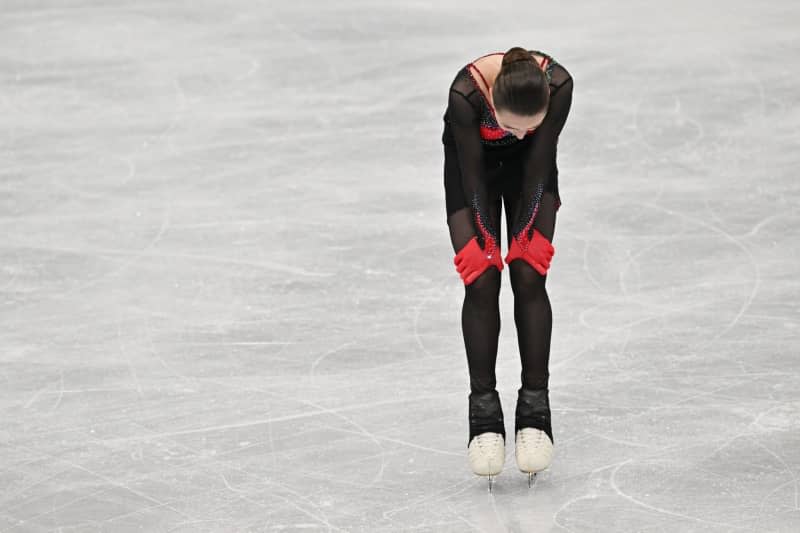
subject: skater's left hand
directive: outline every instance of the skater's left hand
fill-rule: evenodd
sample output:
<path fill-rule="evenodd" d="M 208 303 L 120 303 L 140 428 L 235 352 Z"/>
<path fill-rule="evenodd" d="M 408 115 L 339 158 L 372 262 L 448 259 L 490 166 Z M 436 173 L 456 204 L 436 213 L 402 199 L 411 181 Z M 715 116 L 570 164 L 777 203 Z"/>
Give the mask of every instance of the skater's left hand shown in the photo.
<path fill-rule="evenodd" d="M 505 259 L 506 264 L 509 264 L 516 259 L 522 259 L 534 268 L 542 276 L 546 275 L 548 269 L 555 250 L 549 240 L 541 234 L 538 230 L 534 229 L 532 240 L 528 241 L 523 234 L 519 241 L 516 235 L 512 240 L 509 252 Z"/>

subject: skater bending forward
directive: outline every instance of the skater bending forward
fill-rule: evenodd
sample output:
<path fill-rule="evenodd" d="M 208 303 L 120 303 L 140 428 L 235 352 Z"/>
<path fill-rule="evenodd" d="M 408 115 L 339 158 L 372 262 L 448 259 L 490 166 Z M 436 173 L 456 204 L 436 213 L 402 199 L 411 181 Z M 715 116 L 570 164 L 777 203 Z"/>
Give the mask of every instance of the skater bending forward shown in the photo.
<path fill-rule="evenodd" d="M 475 474 L 489 477 L 489 491 L 493 476 L 501 471 L 505 456 L 505 430 L 502 408 L 496 387 L 495 368 L 500 327 L 499 294 L 504 263 L 508 265 L 514 299 L 514 312 L 522 369 L 515 415 L 515 455 L 519 469 L 530 476 L 548 467 L 554 454 L 548 391 L 548 365 L 553 314 L 544 284 L 555 249 L 552 244 L 557 210 L 560 206 L 556 152 L 558 139 L 571 108 L 573 81 L 569 72 L 546 53 L 515 47 L 505 52 L 486 55 L 466 65 L 458 72 L 450 88 L 447 109 L 444 116 L 444 178 L 447 218 L 456 269 L 465 285 L 462 324 L 470 381 L 468 459 Z M 508 254 L 501 258 L 501 207 L 505 206 Z"/>

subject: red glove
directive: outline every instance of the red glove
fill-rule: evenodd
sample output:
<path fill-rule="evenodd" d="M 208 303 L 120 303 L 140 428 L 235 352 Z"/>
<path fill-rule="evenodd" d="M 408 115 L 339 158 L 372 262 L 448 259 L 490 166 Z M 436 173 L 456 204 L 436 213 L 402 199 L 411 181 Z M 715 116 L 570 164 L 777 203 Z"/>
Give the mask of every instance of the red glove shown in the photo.
<path fill-rule="evenodd" d="M 481 249 L 476 236 L 471 239 L 456 255 L 454 259 L 454 263 L 459 274 L 464 282 L 465 286 L 472 283 L 485 271 L 492 266 L 496 266 L 500 272 L 503 268 L 503 264 L 501 256 L 501 252 L 494 239 L 485 234 L 485 239 L 486 245 L 485 249 Z"/>
<path fill-rule="evenodd" d="M 515 236 L 512 241 L 509 251 L 504 261 L 508 264 L 515 259 L 521 258 L 533 267 L 539 273 L 544 276 L 549 268 L 551 260 L 555 250 L 549 240 L 541 234 L 538 230 L 534 229 L 533 237 L 529 242 L 524 233 L 520 235 L 521 241 Z"/>

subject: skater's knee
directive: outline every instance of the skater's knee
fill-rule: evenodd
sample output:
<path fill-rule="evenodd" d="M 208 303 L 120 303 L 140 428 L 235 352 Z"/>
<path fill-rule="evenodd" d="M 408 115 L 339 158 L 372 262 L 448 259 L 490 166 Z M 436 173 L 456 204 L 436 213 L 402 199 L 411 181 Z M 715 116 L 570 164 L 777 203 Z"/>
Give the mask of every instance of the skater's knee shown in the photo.
<path fill-rule="evenodd" d="M 509 264 L 512 289 L 515 295 L 524 297 L 533 298 L 542 297 L 545 290 L 546 275 L 543 276 L 525 261 L 513 261 Z"/>
<path fill-rule="evenodd" d="M 466 293 L 466 297 L 472 303 L 483 306 L 497 306 L 501 283 L 501 272 L 496 268 L 490 267 L 473 282 L 469 285 L 465 286 Z"/>

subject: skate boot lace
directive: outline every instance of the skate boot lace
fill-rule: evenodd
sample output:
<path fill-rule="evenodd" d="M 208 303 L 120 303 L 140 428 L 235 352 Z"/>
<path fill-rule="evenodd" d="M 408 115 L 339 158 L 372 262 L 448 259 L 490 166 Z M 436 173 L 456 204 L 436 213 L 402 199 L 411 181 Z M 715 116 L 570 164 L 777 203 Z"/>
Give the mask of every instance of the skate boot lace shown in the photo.
<path fill-rule="evenodd" d="M 488 448 L 490 449 L 498 445 L 503 438 L 501 434 L 488 432 L 476 436 L 477 442 L 478 447 L 483 451 Z"/>
<path fill-rule="evenodd" d="M 531 446 L 540 444 L 542 439 L 545 434 L 544 432 L 535 428 L 524 428 L 519 430 L 518 434 L 520 442 L 523 446 Z"/>

